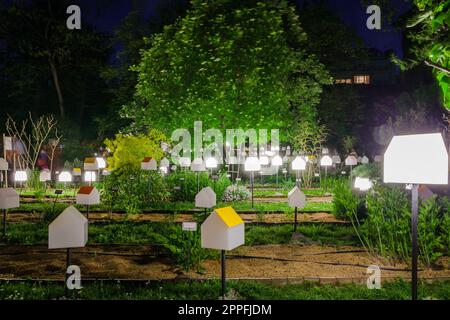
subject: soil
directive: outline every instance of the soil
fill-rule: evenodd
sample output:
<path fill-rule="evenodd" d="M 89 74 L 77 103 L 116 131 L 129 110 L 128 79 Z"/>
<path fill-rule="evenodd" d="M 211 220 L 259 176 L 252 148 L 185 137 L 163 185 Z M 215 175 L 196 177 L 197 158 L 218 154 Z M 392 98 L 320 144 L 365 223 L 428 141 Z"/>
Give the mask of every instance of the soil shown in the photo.
<path fill-rule="evenodd" d="M 152 222 L 187 222 L 193 220 L 193 214 L 178 214 L 174 216 L 172 214 L 156 213 L 152 213 L 150 214 L 138 214 L 128 216 L 128 220 L 132 221 L 141 222 L 145 221 Z M 262 214 L 260 215 L 252 213 L 241 213 L 240 216 L 246 223 L 271 223 L 275 224 L 280 223 L 293 223 L 293 215 L 273 213 L 274 214 Z M 299 213 L 298 218 L 299 222 L 343 223 L 344 224 L 348 222 L 339 220 L 332 214 L 324 212 L 320 212 L 316 213 Z M 125 214 L 115 213 L 110 214 L 105 212 L 106 213 L 89 213 L 89 220 L 92 222 L 123 221 L 125 217 Z M 8 213 L 7 219 L 8 223 L 22 222 L 26 221 L 31 222 L 37 222 L 41 220 L 41 216 L 39 214 L 27 213 L 18 213 Z"/>
<path fill-rule="evenodd" d="M 227 278 L 239 278 L 269 280 L 298 279 L 320 281 L 354 279 L 367 280 L 366 268 L 370 265 L 378 265 L 381 269 L 382 282 L 399 277 L 410 280 L 410 273 L 406 264 L 401 263 L 393 264 L 377 256 L 371 256 L 357 247 L 339 247 L 312 245 L 268 245 L 250 247 L 244 246 L 227 253 Z M 72 263 L 81 267 L 82 277 L 102 279 L 137 279 L 154 280 L 187 277 L 198 279 L 219 278 L 220 272 L 220 260 L 208 260 L 203 263 L 204 273 L 200 274 L 194 271 L 184 274 L 175 265 L 171 259 L 163 257 L 154 257 L 159 248 L 144 246 L 108 246 L 92 245 L 86 248 L 73 249 Z M 49 250 L 44 246 L 0 246 L 0 278 L 5 279 L 23 278 L 46 279 L 64 279 L 66 250 Z M 419 279 L 450 279 L 450 257 L 443 257 L 438 261 L 436 269 L 424 268 L 419 271 Z"/>

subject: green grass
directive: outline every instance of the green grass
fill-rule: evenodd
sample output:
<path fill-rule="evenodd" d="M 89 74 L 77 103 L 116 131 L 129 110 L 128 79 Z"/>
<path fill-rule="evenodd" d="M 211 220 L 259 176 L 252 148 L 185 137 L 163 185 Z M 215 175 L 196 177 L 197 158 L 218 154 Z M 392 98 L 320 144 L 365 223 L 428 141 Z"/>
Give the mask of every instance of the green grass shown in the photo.
<path fill-rule="evenodd" d="M 89 231 L 88 244 L 133 244 L 140 245 L 154 243 L 156 242 L 155 233 L 160 234 L 166 234 L 171 233 L 174 227 L 179 227 L 179 224 L 170 223 L 134 222 L 123 221 L 121 222 L 113 222 L 106 224 L 89 224 Z M 337 245 L 357 245 L 359 242 L 355 239 L 353 230 L 351 226 L 329 225 L 305 225 L 299 224 L 298 231 L 315 241 L 322 244 Z M 26 222 L 14 223 L 8 225 L 7 244 L 22 245 L 47 244 L 48 236 L 48 224 L 44 222 L 35 223 Z M 246 225 L 246 244 L 251 245 L 274 244 L 288 244 L 292 236 L 293 229 L 293 225 L 278 225 L 268 226 Z"/>
<path fill-rule="evenodd" d="M 402 280 L 398 280 L 393 282 L 384 284 L 380 290 L 369 290 L 363 285 L 350 284 L 340 285 L 320 285 L 312 283 L 293 285 L 278 286 L 248 281 L 227 281 L 228 289 L 234 291 L 237 299 L 244 300 L 266 300 L 270 299 L 277 300 L 353 300 L 357 299 L 372 300 L 378 299 L 405 300 L 410 300 L 410 284 Z M 81 290 L 70 293 L 70 299 L 105 300 L 111 299 L 130 300 L 142 300 L 146 299 L 159 300 L 218 300 L 220 289 L 220 282 L 211 280 L 203 282 L 191 282 L 163 283 L 135 285 L 124 283 L 84 283 Z M 49 283 L 36 283 L 30 282 L 20 283 L 2 282 L 0 286 L 0 300 L 41 300 L 60 299 L 64 294 L 63 284 Z M 420 283 L 418 291 L 419 299 L 450 299 L 450 281 L 428 283 Z"/>
<path fill-rule="evenodd" d="M 286 197 L 288 193 L 291 189 L 284 189 L 280 188 L 280 189 L 275 188 L 272 190 L 263 190 L 255 189 L 254 192 L 254 196 L 257 197 L 268 197 L 275 196 L 281 194 Z M 302 189 L 306 196 L 318 196 L 316 197 L 323 196 L 329 193 L 322 189 Z"/>
<path fill-rule="evenodd" d="M 241 201 L 237 202 L 219 202 L 216 207 L 232 206 L 235 210 L 269 212 L 293 212 L 293 208 L 290 208 L 286 202 L 254 202 L 253 209 L 251 205 L 251 201 Z M 195 209 L 195 202 L 163 202 L 152 205 L 149 209 L 157 211 L 158 210 L 167 210 L 179 212 L 182 211 Z M 51 211 L 53 207 L 53 200 L 40 203 L 24 203 L 18 208 L 9 210 L 9 212 L 24 212 L 41 213 Z M 331 212 L 333 209 L 333 204 L 330 202 L 307 202 L 306 206 L 298 211 L 302 212 L 315 211 Z M 108 212 L 110 208 L 104 205 L 96 205 L 89 207 L 93 210 L 100 210 Z M 56 212 L 60 212 L 70 205 L 65 203 L 57 202 L 56 205 Z M 83 211 L 85 210 L 85 206 L 75 205 L 76 208 Z M 121 208 L 113 208 L 113 212 L 115 210 L 124 211 Z"/>

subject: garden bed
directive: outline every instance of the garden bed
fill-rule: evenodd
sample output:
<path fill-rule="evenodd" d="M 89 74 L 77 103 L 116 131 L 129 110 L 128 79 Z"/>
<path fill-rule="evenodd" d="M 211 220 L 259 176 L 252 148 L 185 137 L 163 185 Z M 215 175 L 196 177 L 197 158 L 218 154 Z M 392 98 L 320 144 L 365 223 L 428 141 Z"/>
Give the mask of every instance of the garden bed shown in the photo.
<path fill-rule="evenodd" d="M 187 222 L 193 220 L 193 213 L 180 213 L 175 215 L 166 213 L 158 213 L 144 214 L 146 213 L 126 216 L 128 221 L 135 221 L 139 222 L 143 221 L 156 222 Z M 252 213 L 241 213 L 240 216 L 246 223 L 271 223 L 275 224 L 286 223 L 293 223 L 293 215 L 290 215 L 282 213 L 268 213 L 264 214 Z M 348 224 L 348 222 L 339 220 L 332 214 L 325 212 L 319 212 L 315 213 L 302 213 L 298 214 L 298 220 L 300 223 L 304 222 L 327 223 Z M 119 221 L 124 219 L 125 217 L 124 213 L 92 212 L 89 215 L 90 222 L 98 222 Z M 42 221 L 41 215 L 36 213 L 15 212 L 8 214 L 8 223 L 25 222 L 23 221 L 33 222 Z"/>
<path fill-rule="evenodd" d="M 291 245 L 244 246 L 229 253 L 227 263 L 227 277 L 238 279 L 261 279 L 285 281 L 289 279 L 320 281 L 355 281 L 367 278 L 366 270 L 369 265 L 378 265 L 382 270 L 382 281 L 397 278 L 411 279 L 407 264 L 401 263 L 390 263 L 381 257 L 369 255 L 358 247 L 346 246 L 339 247 L 314 245 Z M 204 272 L 200 274 L 194 271 L 184 273 L 156 246 L 145 246 L 91 245 L 85 248 L 73 250 L 73 263 L 79 265 L 85 278 L 132 279 L 172 279 L 183 277 L 198 279 L 212 279 L 220 276 L 220 260 L 208 260 L 203 263 Z M 0 278 L 5 279 L 29 278 L 38 279 L 60 279 L 64 278 L 65 258 L 65 250 L 49 250 L 44 246 L 0 246 Z M 424 268 L 419 270 L 419 279 L 450 279 L 449 257 L 441 257 L 434 269 Z"/>

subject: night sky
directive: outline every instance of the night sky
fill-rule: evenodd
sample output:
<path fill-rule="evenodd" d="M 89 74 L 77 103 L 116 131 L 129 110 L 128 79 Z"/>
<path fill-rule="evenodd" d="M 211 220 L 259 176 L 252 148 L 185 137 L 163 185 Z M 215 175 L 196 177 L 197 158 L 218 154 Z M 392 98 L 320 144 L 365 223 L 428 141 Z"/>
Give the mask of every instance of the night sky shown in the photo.
<path fill-rule="evenodd" d="M 370 30 L 366 28 L 366 20 L 368 16 L 366 13 L 366 7 L 361 0 L 325 0 L 324 2 L 353 30 L 363 39 L 368 47 L 377 49 L 381 51 L 392 50 L 399 56 L 402 56 L 402 34 L 392 28 L 389 24 L 385 23 L 382 26 L 382 30 Z M 132 9 L 132 1 L 128 0 L 80 0 L 83 20 L 94 26 L 103 32 L 111 32 Z M 137 1 L 139 10 L 145 18 L 151 18 L 155 16 L 155 6 L 160 0 L 149 0 L 145 1 Z M 410 5 L 407 0 L 392 0 L 391 4 L 394 8 L 397 16 L 401 15 L 409 9 Z M 305 1 L 303 0 L 296 0 L 294 1 L 299 7 Z"/>

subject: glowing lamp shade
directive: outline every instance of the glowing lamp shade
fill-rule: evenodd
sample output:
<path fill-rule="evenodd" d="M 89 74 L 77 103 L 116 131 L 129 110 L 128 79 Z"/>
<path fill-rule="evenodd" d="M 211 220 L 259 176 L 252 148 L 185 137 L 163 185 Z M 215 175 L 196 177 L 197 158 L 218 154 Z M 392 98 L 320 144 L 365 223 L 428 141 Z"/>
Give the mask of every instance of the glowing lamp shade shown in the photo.
<path fill-rule="evenodd" d="M 166 175 L 168 172 L 168 167 L 160 167 L 160 172 L 162 175 Z"/>
<path fill-rule="evenodd" d="M 345 165 L 348 166 L 353 166 L 357 165 L 358 161 L 356 157 L 352 155 L 349 155 L 345 160 Z"/>
<path fill-rule="evenodd" d="M 437 184 L 448 184 L 448 154 L 441 134 L 437 133 L 431 134 L 422 134 L 414 135 L 394 136 L 391 141 L 384 155 L 384 182 L 389 183 Z"/>
<path fill-rule="evenodd" d="M 179 160 L 179 165 L 182 167 L 187 168 L 185 167 L 190 167 L 191 163 L 191 159 L 188 157 L 181 157 Z"/>
<path fill-rule="evenodd" d="M 205 164 L 206 168 L 210 169 L 217 168 L 218 164 L 217 159 L 213 157 L 209 157 L 211 158 L 206 159 Z"/>
<path fill-rule="evenodd" d="M 299 156 L 298 156 L 291 162 L 291 166 L 292 170 L 296 171 L 305 170 L 306 166 L 306 161 L 303 157 Z"/>
<path fill-rule="evenodd" d="M 105 159 L 101 157 L 98 157 L 96 158 L 98 166 L 99 169 L 103 169 L 106 168 L 106 163 Z"/>
<path fill-rule="evenodd" d="M 94 171 L 86 171 L 84 174 L 84 181 L 87 182 L 95 182 L 96 180 L 96 172 Z"/>
<path fill-rule="evenodd" d="M 202 158 L 195 158 L 192 162 L 190 168 L 191 166 L 191 171 L 196 172 L 206 171 L 205 170 L 205 164 Z"/>
<path fill-rule="evenodd" d="M 323 156 L 320 160 L 320 165 L 323 166 L 331 166 L 333 163 L 332 158 L 330 156 L 327 155 Z"/>
<path fill-rule="evenodd" d="M 50 181 L 51 179 L 51 172 L 47 169 L 45 169 L 41 171 L 39 175 L 39 181 L 42 182 Z"/>
<path fill-rule="evenodd" d="M 341 163 L 341 159 L 339 155 L 334 155 L 332 158 L 333 165 L 334 164 L 339 164 Z"/>
<path fill-rule="evenodd" d="M 366 156 L 364 156 L 362 157 L 360 162 L 362 163 L 360 164 L 368 164 L 369 162 L 369 158 Z"/>
<path fill-rule="evenodd" d="M 69 172 L 65 171 L 61 172 L 58 176 L 58 181 L 61 182 L 71 182 L 72 180 L 72 176 Z"/>
<path fill-rule="evenodd" d="M 274 156 L 271 160 L 272 167 L 273 166 L 281 166 L 283 163 L 283 159 L 279 156 L 278 155 Z"/>
<path fill-rule="evenodd" d="M 361 190 L 362 191 L 366 191 L 372 188 L 372 184 L 371 180 L 367 178 L 357 177 L 355 178 L 354 187 Z"/>
<path fill-rule="evenodd" d="M 263 155 L 261 157 L 260 155 L 259 161 L 260 165 L 268 165 L 269 163 L 269 158 L 267 156 Z"/>
<path fill-rule="evenodd" d="M 260 171 L 261 169 L 261 165 L 258 158 L 256 157 L 248 157 L 245 161 L 244 167 L 245 171 L 251 171 L 249 172 L 256 171 Z"/>
<path fill-rule="evenodd" d="M 23 182 L 27 181 L 27 172 L 25 171 L 16 171 L 14 177 L 15 181 L 18 182 Z"/>
<path fill-rule="evenodd" d="M 170 166 L 170 163 L 168 159 L 166 158 L 162 158 L 164 159 L 161 159 L 160 163 L 160 167 L 167 168 Z"/>

